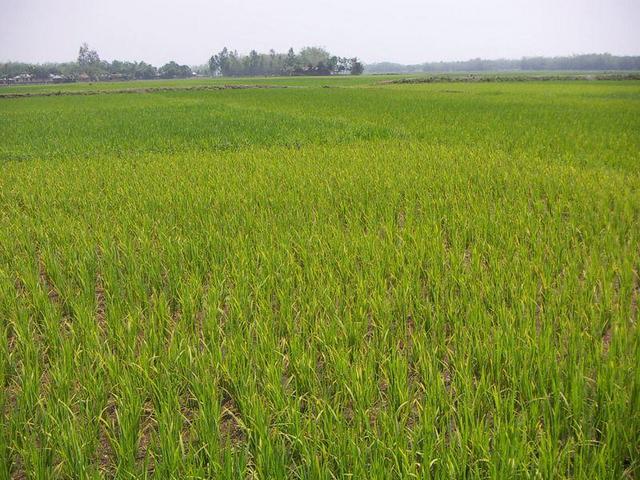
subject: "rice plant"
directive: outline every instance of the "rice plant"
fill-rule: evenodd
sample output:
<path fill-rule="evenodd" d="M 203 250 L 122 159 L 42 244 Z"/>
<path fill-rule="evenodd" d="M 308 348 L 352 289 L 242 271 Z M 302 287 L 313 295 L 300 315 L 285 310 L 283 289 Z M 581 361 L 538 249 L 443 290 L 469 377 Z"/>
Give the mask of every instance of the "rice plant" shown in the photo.
<path fill-rule="evenodd" d="M 378 77 L 296 80 L 286 88 L 208 89 L 0 98 L 0 403 L 0 478 L 638 478 L 640 464 L 640 81 L 380 84 Z"/>

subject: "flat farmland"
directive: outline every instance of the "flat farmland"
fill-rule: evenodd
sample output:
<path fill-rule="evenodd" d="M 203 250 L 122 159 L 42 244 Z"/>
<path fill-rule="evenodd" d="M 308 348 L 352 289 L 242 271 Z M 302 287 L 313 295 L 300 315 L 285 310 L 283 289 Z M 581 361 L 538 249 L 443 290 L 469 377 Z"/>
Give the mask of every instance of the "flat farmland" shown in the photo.
<path fill-rule="evenodd" d="M 243 79 L 234 82 L 213 80 L 0 88 L 0 93 L 34 95 L 0 99 L 0 460 L 0 478 L 302 478 L 639 478 L 640 462 L 640 81 L 523 81 L 392 83 L 395 77 Z"/>

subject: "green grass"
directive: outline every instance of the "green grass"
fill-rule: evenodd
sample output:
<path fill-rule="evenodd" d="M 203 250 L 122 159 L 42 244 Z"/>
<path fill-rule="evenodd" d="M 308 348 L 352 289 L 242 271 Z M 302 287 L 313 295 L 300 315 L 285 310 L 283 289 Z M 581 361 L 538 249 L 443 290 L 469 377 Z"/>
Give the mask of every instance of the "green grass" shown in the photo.
<path fill-rule="evenodd" d="M 377 76 L 360 78 L 264 80 L 303 88 L 165 92 L 0 99 L 0 407 L 0 478 L 585 478 L 637 478 L 640 467 L 640 81 L 379 85 Z"/>
<path fill-rule="evenodd" d="M 466 82 L 490 82 L 547 81 L 551 80 L 562 81 L 589 81 L 598 80 L 619 81 L 638 80 L 640 72 L 631 71 L 625 72 L 546 71 L 533 72 L 475 72 L 441 73 L 383 74 L 355 76 L 345 75 L 323 76 L 259 77 L 200 77 L 189 79 L 167 79 L 102 82 L 83 82 L 60 84 L 0 85 L 0 96 L 11 94 L 65 94 L 98 91 L 112 91 L 134 89 L 166 89 L 170 88 L 183 89 L 222 86 L 245 85 L 303 87 L 351 87 L 395 83 Z"/>
<path fill-rule="evenodd" d="M 15 85 L 0 86 L 0 93 L 19 93 L 74 92 L 98 90 L 114 90 L 136 88 L 185 88 L 207 86 L 243 85 L 310 86 L 355 86 L 369 84 L 389 80 L 398 79 L 398 75 L 380 75 L 358 76 L 342 75 L 338 76 L 306 76 L 284 77 L 219 77 L 215 78 L 205 77 L 200 77 L 189 79 L 171 79 L 101 82 L 83 82 L 60 84 L 49 84 Z M 412 79 L 416 75 L 408 75 Z"/>

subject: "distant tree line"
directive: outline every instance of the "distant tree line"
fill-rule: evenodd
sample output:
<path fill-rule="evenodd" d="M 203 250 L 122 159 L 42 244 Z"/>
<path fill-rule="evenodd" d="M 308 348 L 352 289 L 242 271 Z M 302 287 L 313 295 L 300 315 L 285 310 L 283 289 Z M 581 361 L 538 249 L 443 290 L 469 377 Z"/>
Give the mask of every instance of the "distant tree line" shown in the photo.
<path fill-rule="evenodd" d="M 624 70 L 640 70 L 640 56 L 616 56 L 609 54 L 587 54 L 564 57 L 526 57 L 521 60 L 521 69 L 524 70 Z"/>
<path fill-rule="evenodd" d="M 33 81 L 69 82 L 87 80 L 127 80 L 165 78 L 187 78 L 193 76 L 191 68 L 186 65 L 180 65 L 172 61 L 158 68 L 143 61 L 135 62 L 114 60 L 110 62 L 101 60 L 97 52 L 84 43 L 80 48 L 76 62 L 33 64 L 14 62 L 0 63 L 0 79 L 6 82 L 11 80 L 18 81 L 28 80 Z"/>
<path fill-rule="evenodd" d="M 101 59 L 97 52 L 84 43 L 80 47 L 77 60 L 73 62 L 36 64 L 13 62 L 0 63 L 0 83 L 37 81 L 68 82 L 88 80 L 124 80 L 166 78 L 187 78 L 196 74 L 218 76 L 268 76 L 358 74 L 367 73 L 423 73 L 519 71 L 640 71 L 640 56 L 616 56 L 609 54 L 591 54 L 560 57 L 525 57 L 519 60 L 500 59 L 496 60 L 476 59 L 448 62 L 434 62 L 412 65 L 384 62 L 365 65 L 356 58 L 338 57 L 319 47 L 305 47 L 297 53 L 291 47 L 287 53 L 277 53 L 273 50 L 263 54 L 253 50 L 246 55 L 242 55 L 225 47 L 218 53 L 211 56 L 207 64 L 195 68 L 172 61 L 159 68 L 143 61 L 135 62 L 114 60 L 110 62 Z"/>
<path fill-rule="evenodd" d="M 406 65 L 388 62 L 375 63 L 366 65 L 365 69 L 366 73 L 422 73 L 435 72 L 439 73 L 454 72 L 523 71 L 601 71 L 620 70 L 635 71 L 640 70 L 640 56 L 616 56 L 607 53 L 603 54 L 590 54 L 559 57 L 525 57 L 519 60 L 500 59 L 496 60 L 489 60 L 477 58 L 465 61 L 439 62 L 434 62 L 412 65 Z"/>
<path fill-rule="evenodd" d="M 158 68 L 148 63 L 114 60 L 110 62 L 101 59 L 96 50 L 83 43 L 80 47 L 76 62 L 34 64 L 15 62 L 0 63 L 0 83 L 49 82 L 61 83 L 66 82 L 97 80 L 128 80 L 166 78 L 188 78 L 194 75 L 235 76 L 306 75 L 362 74 L 365 66 L 356 58 L 337 57 L 330 54 L 325 49 L 317 47 L 305 47 L 297 54 L 290 48 L 287 54 L 277 53 L 273 50 L 266 54 L 257 53 L 254 49 L 247 55 L 241 55 L 226 48 L 211 57 L 208 63 L 202 66 L 192 67 L 172 61 Z"/>
<path fill-rule="evenodd" d="M 208 63 L 210 74 L 216 76 L 276 76 L 299 75 L 318 75 L 349 74 L 358 75 L 363 73 L 364 65 L 356 58 L 338 57 L 319 47 L 305 47 L 296 54 L 292 47 L 285 53 L 276 53 L 273 49 L 266 53 L 259 53 L 254 49 L 247 55 L 241 55 L 236 51 L 231 51 L 225 47 L 219 53 L 212 55 Z"/>

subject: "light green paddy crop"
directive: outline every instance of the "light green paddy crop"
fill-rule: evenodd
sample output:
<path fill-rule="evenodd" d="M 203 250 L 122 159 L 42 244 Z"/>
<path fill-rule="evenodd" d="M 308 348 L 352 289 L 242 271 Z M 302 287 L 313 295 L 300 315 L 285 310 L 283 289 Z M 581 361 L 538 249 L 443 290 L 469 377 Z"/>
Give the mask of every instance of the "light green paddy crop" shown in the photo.
<path fill-rule="evenodd" d="M 377 77 L 275 81 L 293 88 L 182 91 L 0 99 L 0 407 L 0 478 L 261 478 L 581 478 L 637 478 L 640 465 L 640 82 L 547 82 L 380 85 Z"/>

